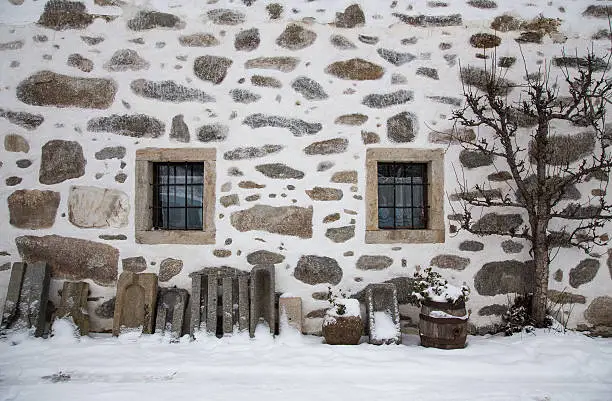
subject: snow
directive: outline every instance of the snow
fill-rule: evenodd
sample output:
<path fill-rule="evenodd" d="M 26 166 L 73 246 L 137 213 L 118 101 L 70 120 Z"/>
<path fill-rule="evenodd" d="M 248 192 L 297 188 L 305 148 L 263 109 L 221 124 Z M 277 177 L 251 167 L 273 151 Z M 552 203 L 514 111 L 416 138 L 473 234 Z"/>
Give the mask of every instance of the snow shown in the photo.
<path fill-rule="evenodd" d="M 418 336 L 403 336 L 403 345 L 391 347 L 362 344 L 355 346 L 331 346 L 323 344 L 320 337 L 298 335 L 293 329 L 273 339 L 261 325 L 254 340 L 242 334 L 217 339 L 208 335 L 191 342 L 186 335 L 177 343 L 170 343 L 159 335 L 138 335 L 131 333 L 115 338 L 105 335 L 95 338 L 74 336 L 72 328 L 67 322 L 56 327 L 54 338 L 46 340 L 17 335 L 0 341 L 0 401 L 97 401 L 150 400 L 232 400 L 247 397 L 251 401 L 332 399 L 343 400 L 452 400 L 610 401 L 612 392 L 612 339 L 591 339 L 573 332 L 564 335 L 551 330 L 538 330 L 532 335 L 469 337 L 468 348 L 449 351 L 418 346 Z"/>
<path fill-rule="evenodd" d="M 372 332 L 374 339 L 379 340 L 383 340 L 388 339 L 397 338 L 399 330 L 398 326 L 395 324 L 391 315 L 385 311 L 375 311 L 374 314 L 374 326 Z"/>
<path fill-rule="evenodd" d="M 340 305 L 345 305 L 345 313 L 341 315 L 337 314 L 337 310 L 333 307 L 327 311 L 327 315 L 334 316 L 356 316 L 360 317 L 361 313 L 359 301 L 356 299 L 350 299 L 338 298 L 335 300 L 335 304 Z"/>
<path fill-rule="evenodd" d="M 467 320 L 470 316 L 467 314 L 463 316 L 457 316 L 447 313 L 443 311 L 439 311 L 433 310 L 435 311 L 430 311 L 429 316 L 435 318 L 449 318 Z"/>

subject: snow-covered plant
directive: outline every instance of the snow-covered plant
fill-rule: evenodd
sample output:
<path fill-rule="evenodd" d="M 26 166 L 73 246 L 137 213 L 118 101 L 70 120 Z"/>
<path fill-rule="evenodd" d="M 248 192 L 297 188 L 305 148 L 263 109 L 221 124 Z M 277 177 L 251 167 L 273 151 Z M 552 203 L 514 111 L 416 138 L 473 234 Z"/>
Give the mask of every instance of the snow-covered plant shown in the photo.
<path fill-rule="evenodd" d="M 453 304 L 467 301 L 469 296 L 470 290 L 468 286 L 464 284 L 459 287 L 449 284 L 447 280 L 442 277 L 442 275 L 435 271 L 430 267 L 424 268 L 423 274 L 418 266 L 414 274 L 414 290 L 412 294 L 417 301 L 422 301 L 445 302 Z"/>
<path fill-rule="evenodd" d="M 346 307 L 344 303 L 338 301 L 341 299 L 346 299 L 347 297 L 346 293 L 341 290 L 334 292 L 330 286 L 328 289 L 327 299 L 330 304 L 330 307 L 334 309 L 336 314 L 340 316 L 344 315 L 346 312 Z"/>

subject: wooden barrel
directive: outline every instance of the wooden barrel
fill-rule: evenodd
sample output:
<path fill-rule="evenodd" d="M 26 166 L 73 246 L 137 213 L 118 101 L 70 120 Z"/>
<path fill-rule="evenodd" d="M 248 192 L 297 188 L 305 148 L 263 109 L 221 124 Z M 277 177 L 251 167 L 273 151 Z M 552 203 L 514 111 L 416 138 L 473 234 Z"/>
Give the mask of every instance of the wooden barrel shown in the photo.
<path fill-rule="evenodd" d="M 419 325 L 419 332 L 422 346 L 444 349 L 453 349 L 464 348 L 466 344 L 467 330 L 467 315 L 464 302 L 460 302 L 453 304 L 441 302 L 423 301 L 421 304 L 421 309 Z M 443 317 L 431 316 L 433 311 L 435 316 L 437 311 L 442 313 L 437 313 Z M 458 318 L 448 317 L 450 315 Z"/>

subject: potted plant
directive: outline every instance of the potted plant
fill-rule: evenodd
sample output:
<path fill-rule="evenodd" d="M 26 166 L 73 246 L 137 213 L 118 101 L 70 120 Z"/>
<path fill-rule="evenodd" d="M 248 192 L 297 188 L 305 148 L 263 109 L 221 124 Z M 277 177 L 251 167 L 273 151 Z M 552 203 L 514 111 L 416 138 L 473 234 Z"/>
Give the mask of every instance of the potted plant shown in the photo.
<path fill-rule="evenodd" d="M 359 343 L 363 330 L 363 323 L 361 317 L 359 302 L 357 299 L 346 298 L 346 294 L 340 291 L 338 294 L 334 294 L 329 286 L 328 296 L 328 300 L 330 307 L 326 312 L 323 322 L 322 331 L 327 344 L 334 345 L 355 345 Z"/>
<path fill-rule="evenodd" d="M 419 325 L 419 332 L 422 346 L 445 349 L 464 348 L 466 344 L 468 316 L 465 305 L 471 289 L 464 284 L 458 287 L 450 284 L 438 273 L 434 271 L 431 267 L 425 268 L 423 274 L 417 266 L 417 270 L 414 274 L 414 291 L 412 295 L 421 306 Z"/>

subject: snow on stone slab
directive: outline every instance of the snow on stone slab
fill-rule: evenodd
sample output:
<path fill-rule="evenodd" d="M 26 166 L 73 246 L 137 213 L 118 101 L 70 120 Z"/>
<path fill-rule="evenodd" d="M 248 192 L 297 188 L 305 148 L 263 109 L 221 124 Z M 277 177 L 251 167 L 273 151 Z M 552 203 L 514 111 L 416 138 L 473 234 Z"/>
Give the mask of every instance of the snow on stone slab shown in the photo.
<path fill-rule="evenodd" d="M 375 311 L 374 314 L 374 326 L 372 332 L 374 340 L 384 340 L 397 338 L 400 333 L 398 325 L 394 323 L 392 315 L 385 311 Z"/>

